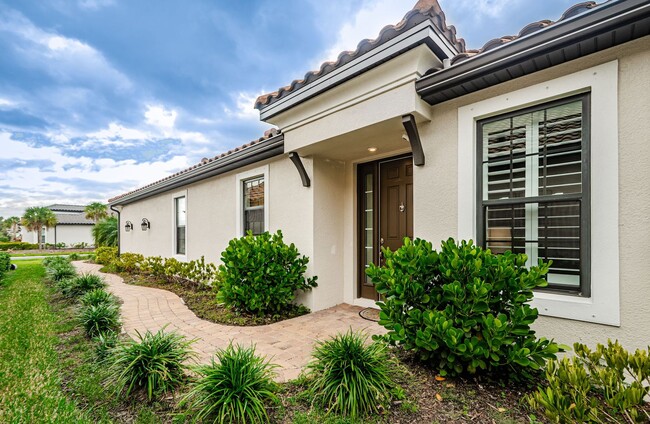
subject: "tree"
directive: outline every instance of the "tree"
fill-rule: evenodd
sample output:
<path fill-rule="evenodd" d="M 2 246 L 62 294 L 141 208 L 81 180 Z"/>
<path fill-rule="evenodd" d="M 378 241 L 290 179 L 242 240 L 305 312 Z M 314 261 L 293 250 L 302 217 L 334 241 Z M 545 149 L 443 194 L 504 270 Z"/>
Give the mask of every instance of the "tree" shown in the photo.
<path fill-rule="evenodd" d="M 45 207 L 31 207 L 26 209 L 25 213 L 22 218 L 22 225 L 30 231 L 36 232 L 38 237 L 39 249 L 43 249 L 42 236 L 42 231 L 45 226 L 46 229 L 56 225 L 57 221 L 56 217 L 53 211 Z"/>
<path fill-rule="evenodd" d="M 84 207 L 85 217 L 88 219 L 92 219 L 96 223 L 102 219 L 108 218 L 107 206 L 100 202 L 93 202 Z"/>
<path fill-rule="evenodd" d="M 12 241 L 16 241 L 18 234 L 20 231 L 20 217 L 12 216 L 4 220 L 4 225 L 7 230 L 7 232 L 10 237 Z"/>
<path fill-rule="evenodd" d="M 95 247 L 106 246 L 113 247 L 118 245 L 118 221 L 116 217 L 112 216 L 104 219 L 96 223 L 92 230 L 92 234 L 95 242 Z"/>

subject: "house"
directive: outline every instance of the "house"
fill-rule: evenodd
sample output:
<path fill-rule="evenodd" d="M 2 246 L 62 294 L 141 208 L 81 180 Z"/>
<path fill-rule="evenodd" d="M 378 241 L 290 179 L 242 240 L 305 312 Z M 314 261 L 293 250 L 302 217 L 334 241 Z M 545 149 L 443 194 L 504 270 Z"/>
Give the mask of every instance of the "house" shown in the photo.
<path fill-rule="evenodd" d="M 94 221 L 85 217 L 85 206 L 77 205 L 54 204 L 46 207 L 54 212 L 57 222 L 56 226 L 47 229 L 42 232 L 41 239 L 41 243 L 55 245 L 63 243 L 67 247 L 73 247 L 85 244 L 86 247 L 94 245 L 94 239 L 92 235 L 92 229 L 95 223 Z M 22 232 L 22 241 L 35 244 L 39 243 L 37 233 L 29 231 L 23 227 Z"/>
<path fill-rule="evenodd" d="M 548 288 L 537 292 L 533 302 L 542 315 L 535 325 L 539 333 L 564 343 L 604 341 L 616 337 L 629 348 L 646 347 L 650 339 L 650 262 L 645 254 L 650 227 L 650 1 L 634 0 L 579 3 L 556 20 L 530 23 L 516 35 L 491 40 L 478 50 L 467 49 L 435 0 L 420 0 L 401 22 L 384 28 L 375 40 L 363 40 L 354 52 L 347 52 L 275 92 L 259 97 L 255 104 L 263 121 L 277 126 L 261 138 L 141 188 L 110 199 L 111 206 L 120 211 L 120 250 L 190 260 L 203 256 L 215 263 L 229 240 L 245 233 L 282 230 L 286 238 L 311 258 L 308 273 L 319 276 L 319 287 L 300 299 L 314 311 L 342 303 L 372 306 L 378 294 L 363 272 L 368 264 L 381 261 L 380 247 L 398 248 L 404 235 L 437 241 L 449 238 L 472 239 L 498 253 L 508 249 L 527 253 L 532 264 L 539 259 L 553 259 Z"/>

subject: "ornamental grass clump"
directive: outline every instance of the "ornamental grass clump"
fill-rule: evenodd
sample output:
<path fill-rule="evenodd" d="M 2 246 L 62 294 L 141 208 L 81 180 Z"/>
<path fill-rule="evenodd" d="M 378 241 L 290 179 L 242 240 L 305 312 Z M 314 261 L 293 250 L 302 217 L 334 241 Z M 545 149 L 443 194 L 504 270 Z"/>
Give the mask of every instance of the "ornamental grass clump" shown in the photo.
<path fill-rule="evenodd" d="M 46 270 L 46 274 L 49 280 L 53 282 L 57 282 L 75 277 L 77 275 L 75 267 L 65 258 L 61 258 L 61 260 L 51 261 L 45 265 Z"/>
<path fill-rule="evenodd" d="M 403 246 L 393 252 L 384 248 L 385 265 L 380 267 L 372 265 L 366 270 L 384 300 L 377 303 L 381 309 L 379 324 L 389 330 L 385 338 L 391 343 L 418 354 L 420 358 L 438 369 L 441 375 L 450 375 L 482 373 L 505 374 L 514 378 L 529 377 L 563 349 L 558 344 L 543 338 L 537 338 L 531 326 L 538 317 L 538 311 L 530 306 L 534 289 L 548 285 L 545 278 L 551 265 L 540 260 L 537 266 L 526 267 L 527 257 L 523 254 L 515 254 L 509 251 L 498 255 L 464 240 L 458 244 L 452 238 L 444 242 L 439 252 L 432 249 L 431 243 L 418 239 L 412 241 L 406 238 Z"/>
<path fill-rule="evenodd" d="M 194 340 L 187 341 L 182 335 L 175 332 L 165 332 L 164 328 L 155 333 L 148 331 L 143 335 L 136 331 L 137 335 L 137 340 L 129 340 L 119 344 L 112 350 L 109 359 L 109 378 L 107 383 L 115 388 L 117 393 L 127 397 L 138 391 L 144 391 L 150 401 L 173 390 L 184 381 L 187 368 L 186 362 L 195 356 L 190 347 Z"/>
<path fill-rule="evenodd" d="M 391 373 L 391 362 L 386 345 L 380 342 L 368 343 L 367 336 L 350 331 L 339 334 L 326 341 L 317 343 L 313 353 L 314 360 L 307 365 L 307 378 L 310 383 L 306 393 L 312 398 L 312 402 L 331 412 L 355 419 L 374 413 L 390 400 L 390 392 L 395 386 Z"/>
<path fill-rule="evenodd" d="M 72 278 L 64 284 L 61 285 L 61 291 L 64 296 L 71 298 L 76 298 L 82 296 L 88 292 L 98 289 L 102 289 L 106 287 L 106 284 L 102 277 L 94 274 L 86 273 Z"/>
<path fill-rule="evenodd" d="M 188 406 L 189 410 L 188 414 L 192 416 L 193 422 L 246 423 L 265 423 L 270 421 L 265 407 L 278 400 L 275 394 L 278 388 L 277 384 L 272 380 L 275 376 L 274 370 L 277 366 L 270 363 L 264 358 L 256 355 L 254 346 L 244 347 L 230 344 L 227 348 L 218 350 L 210 365 L 196 367 L 195 370 L 199 376 L 197 380 L 190 385 L 190 390 L 180 404 Z"/>
<path fill-rule="evenodd" d="M 111 303 L 101 303 L 96 305 L 90 305 L 82 307 L 79 313 L 79 320 L 85 331 L 88 337 L 92 338 L 98 336 L 99 334 L 111 331 L 118 331 L 121 325 L 118 306 Z"/>
<path fill-rule="evenodd" d="M 95 306 L 101 304 L 117 304 L 117 298 L 113 295 L 107 292 L 102 288 L 96 288 L 85 293 L 80 299 L 80 303 L 84 306 Z"/>
<path fill-rule="evenodd" d="M 310 290 L 317 285 L 317 277 L 305 278 L 305 274 L 309 260 L 305 255 L 301 256 L 294 244 L 284 244 L 282 232 L 278 232 L 272 235 L 268 232 L 255 236 L 250 231 L 246 236 L 231 240 L 228 246 L 221 255 L 222 264 L 219 268 L 220 277 L 218 297 L 218 301 L 233 309 L 260 316 L 280 314 L 290 308 L 298 292 Z"/>

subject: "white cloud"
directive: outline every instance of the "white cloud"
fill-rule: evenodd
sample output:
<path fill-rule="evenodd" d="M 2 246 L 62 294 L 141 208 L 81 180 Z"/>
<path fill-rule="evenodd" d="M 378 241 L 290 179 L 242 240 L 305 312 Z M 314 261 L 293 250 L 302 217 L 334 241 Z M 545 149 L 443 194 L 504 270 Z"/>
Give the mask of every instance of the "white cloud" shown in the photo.
<path fill-rule="evenodd" d="M 168 160 L 145 163 L 137 163 L 133 160 L 125 160 L 117 161 L 112 159 L 83 157 L 79 158 L 65 156 L 60 147 L 33 147 L 19 141 L 13 140 L 10 133 L 0 131 L 0 145 L 3 151 L 3 159 L 23 161 L 50 161 L 54 163 L 51 169 L 29 168 L 29 165 L 23 165 L 23 172 L 0 172 L 3 190 L 9 191 L 12 195 L 0 197 L 0 210 L 14 214 L 26 207 L 50 203 L 73 202 L 82 202 L 96 200 L 105 200 L 120 193 L 111 188 L 109 184 L 128 185 L 122 190 L 129 190 L 160 179 L 189 165 L 188 159 L 183 156 L 175 156 Z M 83 180 L 97 183 L 97 188 L 92 190 L 91 194 L 65 181 Z"/>
<path fill-rule="evenodd" d="M 224 106 L 224 112 L 230 116 L 238 119 L 259 121 L 259 112 L 254 107 L 254 103 L 259 96 L 266 93 L 263 89 L 258 92 L 238 92 L 231 96 L 234 100 L 235 104 L 234 110 Z"/>
<path fill-rule="evenodd" d="M 16 106 L 17 105 L 16 102 L 12 101 L 12 100 L 0 97 L 0 108 L 11 108 Z"/>
<path fill-rule="evenodd" d="M 105 7 L 110 6 L 114 4 L 114 0 L 80 0 L 78 3 L 81 8 L 84 9 L 96 10 Z"/>
<path fill-rule="evenodd" d="M 84 83 L 110 85 L 114 90 L 125 91 L 132 89 L 132 84 L 126 76 L 109 63 L 102 53 L 83 41 L 63 36 L 54 32 L 49 32 L 39 28 L 21 14 L 12 10 L 0 12 L 0 34 L 6 32 L 17 38 L 14 48 L 29 66 L 43 70 L 62 82 Z"/>
<path fill-rule="evenodd" d="M 372 39 L 376 38 L 384 26 L 398 23 L 411 8 L 415 4 L 414 0 L 366 0 L 355 14 L 340 27 L 335 43 L 324 52 L 318 56 L 313 64 L 314 69 L 318 69 L 323 61 L 335 61 L 340 53 L 344 51 L 354 51 L 360 41 L 367 38 Z"/>
<path fill-rule="evenodd" d="M 161 105 L 147 105 L 147 109 L 144 115 L 147 124 L 151 125 L 164 131 L 169 131 L 173 129 L 176 121 L 177 114 L 176 110 L 168 109 Z"/>

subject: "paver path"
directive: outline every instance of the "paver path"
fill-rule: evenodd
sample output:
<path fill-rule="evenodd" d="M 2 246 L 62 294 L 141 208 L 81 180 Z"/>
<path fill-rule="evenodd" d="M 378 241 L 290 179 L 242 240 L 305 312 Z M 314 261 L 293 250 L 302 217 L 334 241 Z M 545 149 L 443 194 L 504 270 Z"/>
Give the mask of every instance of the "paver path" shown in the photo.
<path fill-rule="evenodd" d="M 148 330 L 154 332 L 167 325 L 167 330 L 175 330 L 191 339 L 198 339 L 192 347 L 198 353 L 197 362 L 208 363 L 216 349 L 226 347 L 230 340 L 246 346 L 254 343 L 259 354 L 266 355 L 274 363 L 279 365 L 277 381 L 284 381 L 296 378 L 309 359 L 315 341 L 325 339 L 339 332 L 346 332 L 350 327 L 354 330 L 362 330 L 369 334 L 381 334 L 385 330 L 377 324 L 359 317 L 358 313 L 362 308 L 345 304 L 292 319 L 268 325 L 251 327 L 228 326 L 203 320 L 197 317 L 176 294 L 165 290 L 125 284 L 119 276 L 99 272 L 100 265 L 78 262 L 73 262 L 79 272 L 99 274 L 108 282 L 109 290 L 123 301 L 121 312 L 124 329 L 130 335 L 135 335 L 135 329 L 142 333 Z"/>

